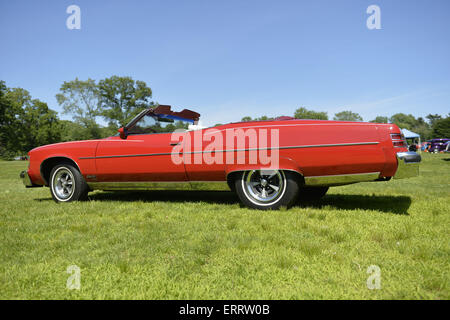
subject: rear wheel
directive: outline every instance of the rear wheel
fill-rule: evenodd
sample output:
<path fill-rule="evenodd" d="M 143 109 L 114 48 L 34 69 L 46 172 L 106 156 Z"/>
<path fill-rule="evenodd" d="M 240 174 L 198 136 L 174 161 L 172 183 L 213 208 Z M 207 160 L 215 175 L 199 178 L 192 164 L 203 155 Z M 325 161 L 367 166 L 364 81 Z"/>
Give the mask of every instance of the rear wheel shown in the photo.
<path fill-rule="evenodd" d="M 68 202 L 87 199 L 89 188 L 80 172 L 72 164 L 66 163 L 62 163 L 57 165 L 52 169 L 49 180 L 50 184 L 50 190 L 53 198 L 55 202 Z"/>
<path fill-rule="evenodd" d="M 263 210 L 274 209 L 278 209 L 283 206 L 288 207 L 292 206 L 295 202 L 297 198 L 299 189 L 299 184 L 298 179 L 295 173 L 287 171 L 275 170 L 250 170 L 242 173 L 235 181 L 235 189 L 242 203 L 249 207 Z"/>
<path fill-rule="evenodd" d="M 301 187 L 299 193 L 299 200 L 302 201 L 312 201 L 321 199 L 327 192 L 329 188 L 330 187 Z"/>

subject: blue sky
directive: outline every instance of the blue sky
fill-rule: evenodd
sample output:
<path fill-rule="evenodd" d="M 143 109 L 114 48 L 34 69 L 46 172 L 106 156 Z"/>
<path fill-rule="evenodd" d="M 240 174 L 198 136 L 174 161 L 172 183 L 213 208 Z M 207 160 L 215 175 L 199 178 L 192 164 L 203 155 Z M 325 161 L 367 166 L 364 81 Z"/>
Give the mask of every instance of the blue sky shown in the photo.
<path fill-rule="evenodd" d="M 209 125 L 240 120 L 244 116 L 262 116 L 291 115 L 301 106 L 320 111 L 327 111 L 330 117 L 342 110 L 358 111 L 367 122 L 379 115 L 389 116 L 400 111 L 422 117 L 430 113 L 447 114 L 450 108 L 450 1 L 353 0 L 265 1 L 228 0 L 150 1 L 76 0 L 12 1 L 0 0 L 0 77 L 10 87 L 22 87 L 57 111 L 61 111 L 54 97 L 63 81 L 92 78 L 97 80 L 114 75 L 129 76 L 146 82 L 153 89 L 153 100 L 180 108 L 190 108 L 202 114 L 203 123 Z M 66 7 L 76 3 L 81 9 L 81 30 L 66 29 Z M 381 30 L 370 30 L 366 27 L 367 7 L 376 3 L 381 9 Z"/>

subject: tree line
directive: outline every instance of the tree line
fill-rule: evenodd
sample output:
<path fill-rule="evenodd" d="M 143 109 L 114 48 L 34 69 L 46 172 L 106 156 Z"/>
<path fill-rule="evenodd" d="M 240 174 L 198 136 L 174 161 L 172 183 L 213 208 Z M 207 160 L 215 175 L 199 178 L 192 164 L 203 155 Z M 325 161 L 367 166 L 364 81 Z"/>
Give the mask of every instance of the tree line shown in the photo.
<path fill-rule="evenodd" d="M 152 90 L 144 81 L 134 80 L 130 77 L 112 76 L 98 81 L 92 79 L 82 80 L 76 79 L 62 84 L 56 96 L 56 100 L 62 108 L 62 114 L 71 116 L 72 120 L 63 120 L 58 117 L 58 113 L 48 107 L 47 103 L 33 98 L 29 92 L 22 88 L 7 88 L 5 81 L 0 81 L 0 157 L 9 159 L 19 155 L 24 155 L 30 150 L 38 146 L 59 142 L 68 141 L 103 138 L 116 134 L 117 129 L 125 125 L 142 110 L 158 105 L 152 101 Z M 389 117 L 379 116 L 369 122 L 392 123 L 420 134 L 423 140 L 441 137 L 450 137 L 450 114 L 445 117 L 435 114 L 429 114 L 425 119 L 408 114 L 399 113 Z M 294 118 L 328 120 L 327 112 L 309 110 L 303 106 L 294 111 Z M 360 115 L 351 111 L 342 111 L 334 115 L 333 120 L 350 121 L 364 121 Z M 264 120 L 269 120 L 274 118 L 264 116 L 254 118 L 245 116 L 241 121 Z M 101 118 L 105 126 L 98 123 Z"/>
<path fill-rule="evenodd" d="M 47 104 L 37 99 L 33 99 L 28 91 L 22 88 L 7 88 L 5 81 L 0 81 L 0 157 L 9 159 L 19 155 L 24 155 L 30 150 L 38 146 L 59 142 L 68 141 L 103 138 L 116 134 L 117 129 L 125 125 L 135 116 L 144 109 L 155 106 L 155 102 L 151 101 L 152 92 L 145 82 L 126 77 L 114 76 L 97 81 L 92 79 L 82 80 L 76 79 L 62 84 L 56 97 L 57 102 L 63 109 L 63 114 L 72 116 L 72 121 L 59 119 L 57 112 L 49 108 Z M 101 118 L 107 125 L 98 124 Z"/>
<path fill-rule="evenodd" d="M 384 116 L 377 116 L 375 119 L 368 121 L 374 123 L 393 123 L 403 129 L 407 129 L 419 134 L 423 140 L 428 140 L 434 138 L 446 138 L 450 137 L 450 113 L 444 117 L 438 114 L 429 114 L 424 118 L 420 117 L 416 118 L 411 114 L 397 113 L 390 117 Z M 299 107 L 294 113 L 293 117 L 297 119 L 330 120 L 326 112 L 311 110 L 304 107 Z M 343 121 L 363 121 L 363 118 L 357 113 L 347 110 L 334 114 L 332 120 Z M 251 121 L 272 120 L 278 117 L 272 117 L 264 116 L 253 118 L 249 116 L 244 116 L 241 121 Z"/>

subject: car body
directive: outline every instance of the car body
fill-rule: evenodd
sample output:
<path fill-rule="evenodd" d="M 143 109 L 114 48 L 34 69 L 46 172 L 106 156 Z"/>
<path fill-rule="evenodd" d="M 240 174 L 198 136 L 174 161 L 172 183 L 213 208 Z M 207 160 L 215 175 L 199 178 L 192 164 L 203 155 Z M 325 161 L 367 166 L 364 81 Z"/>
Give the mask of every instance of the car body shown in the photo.
<path fill-rule="evenodd" d="M 428 150 L 429 152 L 434 153 L 442 152 L 446 150 L 447 146 L 447 144 L 450 140 L 450 139 L 432 139 L 431 142 L 430 146 Z"/>
<path fill-rule="evenodd" d="M 276 120 L 231 123 L 211 128 L 198 127 L 199 114 L 186 109 L 180 112 L 172 112 L 169 105 L 143 111 L 124 128 L 119 129 L 119 135 L 103 139 L 59 143 L 35 148 L 29 152 L 30 162 L 28 170 L 20 173 L 26 187 L 49 186 L 55 201 L 62 202 L 85 199 L 90 190 L 146 190 L 164 187 L 176 188 L 182 185 L 192 186 L 198 183 L 224 184 L 234 190 L 245 205 L 259 209 L 276 209 L 282 206 L 290 207 L 300 197 L 310 199 L 322 197 L 330 186 L 337 186 L 366 181 L 386 181 L 392 178 L 404 178 L 417 176 L 421 158 L 417 153 L 408 151 L 406 142 L 399 128 L 393 124 L 312 120 L 299 120 L 286 117 Z"/>

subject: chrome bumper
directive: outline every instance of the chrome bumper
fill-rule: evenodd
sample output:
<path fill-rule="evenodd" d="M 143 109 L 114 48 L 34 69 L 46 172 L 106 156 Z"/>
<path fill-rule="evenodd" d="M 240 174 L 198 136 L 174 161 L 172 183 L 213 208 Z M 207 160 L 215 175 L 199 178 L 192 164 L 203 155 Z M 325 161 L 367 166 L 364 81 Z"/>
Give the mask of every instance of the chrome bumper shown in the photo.
<path fill-rule="evenodd" d="M 40 185 L 33 184 L 27 172 L 28 171 L 22 171 L 20 174 L 20 178 L 22 179 L 23 183 L 27 188 L 38 187 L 43 187 Z"/>
<path fill-rule="evenodd" d="M 398 167 L 393 179 L 401 179 L 406 178 L 415 177 L 419 175 L 419 165 L 421 161 L 421 157 L 418 153 L 414 152 L 401 152 L 397 153 L 397 157 Z"/>

